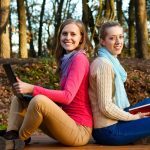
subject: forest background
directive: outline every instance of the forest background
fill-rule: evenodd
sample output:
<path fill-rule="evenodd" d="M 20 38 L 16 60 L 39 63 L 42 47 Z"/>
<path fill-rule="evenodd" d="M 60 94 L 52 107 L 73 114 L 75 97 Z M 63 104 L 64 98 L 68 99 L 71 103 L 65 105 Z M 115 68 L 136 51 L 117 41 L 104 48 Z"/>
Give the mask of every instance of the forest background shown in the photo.
<path fill-rule="evenodd" d="M 92 43 L 93 49 L 91 46 L 88 50 L 89 60 L 96 56 L 97 48 L 99 45 L 99 28 L 101 27 L 102 23 L 108 20 L 116 20 L 124 27 L 125 35 L 125 43 L 123 53 L 118 57 L 121 61 L 128 73 L 128 79 L 125 85 L 127 90 L 127 93 L 131 103 L 132 104 L 146 97 L 150 97 L 150 0 L 131 0 L 127 1 L 119 0 L 10 0 L 0 0 L 0 64 L 8 63 L 12 63 L 17 75 L 24 81 L 55 89 L 59 88 L 59 80 L 56 74 L 57 65 L 54 58 L 57 32 L 60 25 L 65 19 L 70 18 L 80 19 L 84 22 L 89 38 Z M 12 96 L 12 92 L 3 69 L 0 65 L 0 128 L 7 123 L 8 110 L 10 105 L 10 97 Z M 127 3 L 125 8 L 123 8 L 123 3 Z"/>

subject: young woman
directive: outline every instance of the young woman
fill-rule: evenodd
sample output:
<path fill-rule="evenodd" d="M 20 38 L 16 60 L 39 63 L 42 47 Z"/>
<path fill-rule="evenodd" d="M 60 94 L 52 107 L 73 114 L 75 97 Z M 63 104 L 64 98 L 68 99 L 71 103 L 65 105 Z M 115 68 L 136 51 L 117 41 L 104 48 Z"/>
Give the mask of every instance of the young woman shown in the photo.
<path fill-rule="evenodd" d="M 90 70 L 90 85 L 89 94 L 92 108 L 94 124 L 94 129 L 92 134 L 96 142 L 96 143 L 110 145 L 120 145 L 129 144 L 134 142 L 145 137 L 150 136 L 150 117 L 148 117 L 149 113 L 139 113 L 134 115 L 128 112 L 129 108 L 131 108 L 128 100 L 124 85 L 127 75 L 125 71 L 119 62 L 117 56 L 121 53 L 123 46 L 124 40 L 123 29 L 118 23 L 114 22 L 107 22 L 102 25 L 100 32 L 100 43 L 102 47 L 98 49 L 98 57 L 92 62 Z M 134 107 L 149 103 L 150 103 L 150 97 L 132 106 Z"/>
<path fill-rule="evenodd" d="M 81 146 L 87 144 L 90 138 L 92 131 L 92 113 L 91 111 L 88 93 L 89 66 L 89 62 L 86 55 L 86 50 L 88 46 L 88 37 L 84 26 L 82 22 L 78 20 L 68 19 L 60 26 L 58 33 L 56 50 L 56 54 L 61 78 L 60 82 L 61 90 L 56 90 L 46 89 L 42 87 L 26 83 L 18 79 L 17 78 L 18 82 L 14 84 L 14 88 L 18 93 L 27 94 L 27 93 L 33 95 L 33 97 L 26 108 L 23 108 L 19 101 L 15 96 L 12 100 L 8 122 L 8 131 L 4 137 L 9 140 L 4 140 L 3 145 L 7 142 L 17 138 L 22 139 L 18 141 L 27 140 L 32 134 L 35 130 L 39 128 L 45 133 L 49 136 L 54 138 L 64 145 L 73 146 Z M 57 105 L 59 102 L 59 106 Z"/>

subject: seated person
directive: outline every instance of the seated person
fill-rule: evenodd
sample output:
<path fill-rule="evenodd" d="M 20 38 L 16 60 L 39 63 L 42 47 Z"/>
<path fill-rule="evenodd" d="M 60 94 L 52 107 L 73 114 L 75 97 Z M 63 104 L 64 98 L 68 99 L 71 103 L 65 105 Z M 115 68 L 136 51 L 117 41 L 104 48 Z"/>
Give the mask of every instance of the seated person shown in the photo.
<path fill-rule="evenodd" d="M 127 111 L 131 108 L 127 96 L 124 86 L 124 81 L 125 83 L 127 77 L 127 73 L 121 65 L 117 57 L 121 52 L 123 47 L 124 40 L 123 29 L 118 22 L 107 22 L 102 25 L 100 32 L 100 43 L 102 47 L 98 49 L 98 57 L 92 62 L 90 70 L 90 85 L 89 92 L 90 100 L 92 107 L 94 126 L 93 132 L 92 134 L 95 141 L 100 144 L 107 145 L 123 145 L 132 143 L 140 139 L 150 136 L 150 118 L 146 115 L 150 115 L 150 112 L 144 113 L 132 114 Z M 139 106 L 150 103 L 150 98 L 147 98 L 142 101 L 131 107 Z"/>

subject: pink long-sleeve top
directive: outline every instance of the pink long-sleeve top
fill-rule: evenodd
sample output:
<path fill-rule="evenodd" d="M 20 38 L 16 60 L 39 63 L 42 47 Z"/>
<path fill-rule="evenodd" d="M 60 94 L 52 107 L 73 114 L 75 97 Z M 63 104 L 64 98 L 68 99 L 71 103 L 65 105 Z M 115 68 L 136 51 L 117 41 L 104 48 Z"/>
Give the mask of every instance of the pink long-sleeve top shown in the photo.
<path fill-rule="evenodd" d="M 34 96 L 41 94 L 46 96 L 53 101 L 57 103 L 61 103 L 62 104 L 62 108 L 71 118 L 75 120 L 77 124 L 83 125 L 85 126 L 92 127 L 92 114 L 89 99 L 88 91 L 88 87 L 89 81 L 88 82 L 89 74 L 89 62 L 85 54 L 81 53 L 80 53 L 75 56 L 74 57 L 69 66 L 68 75 L 62 79 L 61 79 L 60 83 L 61 87 L 61 90 L 54 90 L 46 89 L 42 87 L 38 86 L 34 86 L 33 95 Z"/>

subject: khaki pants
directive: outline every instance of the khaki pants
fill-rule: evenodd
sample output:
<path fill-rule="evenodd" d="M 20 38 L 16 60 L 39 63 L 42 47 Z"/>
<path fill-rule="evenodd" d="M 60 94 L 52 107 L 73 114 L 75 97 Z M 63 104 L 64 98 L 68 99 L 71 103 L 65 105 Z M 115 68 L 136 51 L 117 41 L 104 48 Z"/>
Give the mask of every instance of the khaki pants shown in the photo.
<path fill-rule="evenodd" d="M 8 131 L 11 130 L 18 130 L 19 132 L 19 137 L 23 140 L 24 140 L 30 137 L 35 130 L 39 128 L 45 133 L 49 136 L 54 138 L 63 144 L 73 146 L 79 146 L 87 144 L 91 136 L 92 128 L 76 124 L 76 122 L 65 113 L 61 108 L 48 98 L 46 96 L 42 95 L 37 95 L 30 101 L 26 108 L 24 108 L 19 100 L 15 97 L 12 98 L 10 111 L 8 121 Z"/>

